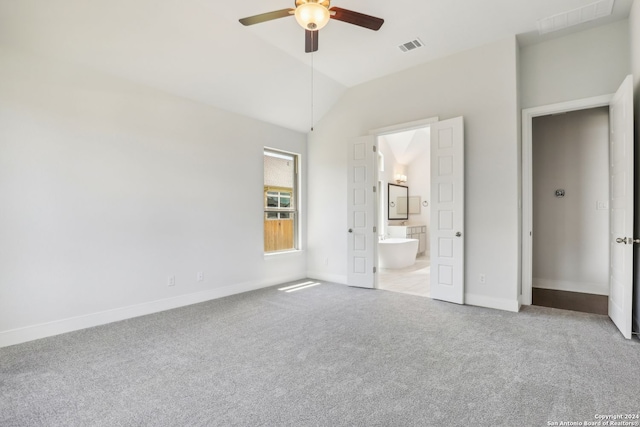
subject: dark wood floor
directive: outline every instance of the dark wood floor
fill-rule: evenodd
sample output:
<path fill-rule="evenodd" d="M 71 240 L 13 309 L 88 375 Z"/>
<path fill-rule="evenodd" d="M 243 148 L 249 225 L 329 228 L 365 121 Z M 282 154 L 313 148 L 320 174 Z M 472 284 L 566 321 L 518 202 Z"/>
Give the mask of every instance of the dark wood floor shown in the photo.
<path fill-rule="evenodd" d="M 563 309 L 596 314 L 608 314 L 608 296 L 581 293 L 533 288 L 532 296 L 534 305 Z"/>

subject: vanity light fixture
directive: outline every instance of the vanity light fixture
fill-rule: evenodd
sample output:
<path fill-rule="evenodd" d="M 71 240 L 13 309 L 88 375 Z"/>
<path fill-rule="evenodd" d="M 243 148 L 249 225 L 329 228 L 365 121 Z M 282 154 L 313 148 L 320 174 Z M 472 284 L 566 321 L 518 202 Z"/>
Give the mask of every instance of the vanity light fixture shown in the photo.
<path fill-rule="evenodd" d="M 397 184 L 406 183 L 407 181 L 407 175 L 397 174 L 396 173 L 395 178 Z"/>

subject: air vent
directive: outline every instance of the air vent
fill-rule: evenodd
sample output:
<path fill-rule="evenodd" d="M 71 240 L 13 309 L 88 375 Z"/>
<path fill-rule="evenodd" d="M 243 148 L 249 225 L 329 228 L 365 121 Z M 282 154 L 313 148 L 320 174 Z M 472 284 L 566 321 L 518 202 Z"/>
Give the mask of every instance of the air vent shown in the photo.
<path fill-rule="evenodd" d="M 539 34 L 544 34 L 560 30 L 607 16 L 611 15 L 613 8 L 614 0 L 601 0 L 582 7 L 558 14 L 539 20 L 537 23 Z"/>
<path fill-rule="evenodd" d="M 422 41 L 418 38 L 417 38 L 409 42 L 405 43 L 404 43 L 398 46 L 401 51 L 404 52 L 408 52 L 414 50 L 423 46 L 423 45 Z"/>

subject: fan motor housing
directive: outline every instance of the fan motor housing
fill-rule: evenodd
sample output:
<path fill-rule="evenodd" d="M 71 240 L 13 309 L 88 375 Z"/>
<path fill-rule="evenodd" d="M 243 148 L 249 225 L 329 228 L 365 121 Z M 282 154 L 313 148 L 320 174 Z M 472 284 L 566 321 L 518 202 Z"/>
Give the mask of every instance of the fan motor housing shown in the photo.
<path fill-rule="evenodd" d="M 297 0 L 295 1 L 296 7 L 297 7 L 304 4 L 313 3 L 317 3 L 327 8 L 327 10 L 330 6 L 330 0 Z"/>

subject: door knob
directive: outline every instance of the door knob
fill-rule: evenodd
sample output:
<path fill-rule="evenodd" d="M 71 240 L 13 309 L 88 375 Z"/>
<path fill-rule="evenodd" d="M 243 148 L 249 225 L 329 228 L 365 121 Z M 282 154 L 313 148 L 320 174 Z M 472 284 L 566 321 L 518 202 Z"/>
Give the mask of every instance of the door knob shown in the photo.
<path fill-rule="evenodd" d="M 353 233 L 353 229 L 350 228 L 348 231 L 349 233 Z"/>
<path fill-rule="evenodd" d="M 627 238 L 627 237 L 623 238 L 617 238 L 616 241 L 617 243 L 632 244 L 636 244 L 640 243 L 640 239 L 635 239 L 631 237 Z"/>
<path fill-rule="evenodd" d="M 461 232 L 456 232 L 455 236 L 457 237 L 461 237 L 462 233 L 461 235 Z"/>

